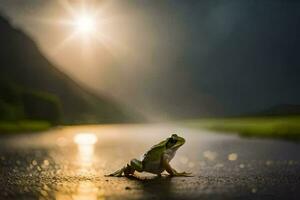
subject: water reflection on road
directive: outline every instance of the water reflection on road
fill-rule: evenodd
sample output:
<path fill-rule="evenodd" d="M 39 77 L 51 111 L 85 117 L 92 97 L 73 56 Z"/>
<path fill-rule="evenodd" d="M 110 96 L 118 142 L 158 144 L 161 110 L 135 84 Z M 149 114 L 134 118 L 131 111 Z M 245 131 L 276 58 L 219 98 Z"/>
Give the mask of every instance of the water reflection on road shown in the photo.
<path fill-rule="evenodd" d="M 83 177 L 87 174 L 91 173 L 93 167 L 92 167 L 94 160 L 95 156 L 94 154 L 95 150 L 95 146 L 98 140 L 97 136 L 92 133 L 77 133 L 73 138 L 74 143 L 77 145 L 77 160 L 76 162 L 79 167 L 77 171 L 77 175 Z M 63 184 L 66 188 L 70 188 L 74 187 L 76 188 L 70 195 L 65 193 L 65 191 L 58 191 L 55 196 L 56 200 L 69 200 L 67 199 L 74 200 L 105 200 L 104 194 L 105 194 L 103 189 L 97 187 L 93 180 L 82 180 L 84 181 L 79 181 L 77 185 L 67 185 L 72 184 L 68 181 Z"/>
<path fill-rule="evenodd" d="M 216 135 L 200 130 L 190 129 L 179 126 L 178 125 L 113 125 L 66 127 L 39 134 L 27 134 L 0 138 L 0 199 L 55 199 L 59 200 L 116 199 L 167 199 L 171 198 L 182 199 L 189 197 L 206 197 L 219 195 L 220 199 L 225 195 L 234 197 L 244 195 L 250 199 L 252 194 L 259 194 L 264 190 L 281 192 L 280 187 L 289 188 L 290 194 L 295 194 L 298 190 L 300 184 L 298 174 L 300 167 L 300 145 L 284 142 L 268 140 L 241 139 L 235 136 Z M 181 178 L 152 178 L 156 176 L 146 174 L 138 174 L 140 180 L 123 178 L 104 177 L 104 175 L 116 170 L 124 165 L 132 158 L 138 158 L 142 155 L 153 145 L 161 141 L 175 132 L 186 139 L 186 144 L 179 149 L 171 163 L 172 166 L 180 171 L 191 171 L 195 177 Z M 274 190 L 274 185 L 279 188 Z"/>
<path fill-rule="evenodd" d="M 78 159 L 78 163 L 83 167 L 85 166 L 89 166 L 93 164 L 94 154 L 95 144 L 97 143 L 97 139 L 98 140 L 96 135 L 92 133 L 79 133 L 74 136 L 74 141 L 77 145 L 78 155 L 77 154 Z"/>
<path fill-rule="evenodd" d="M 103 200 L 105 199 L 104 195 L 104 191 L 97 188 L 95 184 L 91 181 L 80 181 L 78 185 L 77 185 L 75 190 L 70 194 L 65 193 L 65 191 L 58 191 L 55 196 L 56 200 L 99 200 Z"/>

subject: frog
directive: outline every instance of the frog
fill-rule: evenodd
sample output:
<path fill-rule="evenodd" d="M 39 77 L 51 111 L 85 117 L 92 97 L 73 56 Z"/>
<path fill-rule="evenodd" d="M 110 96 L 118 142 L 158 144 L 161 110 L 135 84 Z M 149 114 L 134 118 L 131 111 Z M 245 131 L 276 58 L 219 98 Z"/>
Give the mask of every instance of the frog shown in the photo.
<path fill-rule="evenodd" d="M 147 172 L 153 174 L 155 174 L 160 177 L 165 170 L 171 177 L 177 176 L 181 176 L 185 177 L 192 176 L 190 172 L 179 172 L 172 167 L 171 168 L 170 162 L 174 157 L 178 149 L 185 143 L 185 138 L 181 137 L 176 134 L 172 134 L 171 136 L 151 147 L 149 151 L 146 152 L 141 160 L 136 159 L 132 159 L 129 163 L 120 169 L 110 174 L 105 176 L 119 177 L 126 176 L 124 177 L 134 176 L 134 172 Z"/>

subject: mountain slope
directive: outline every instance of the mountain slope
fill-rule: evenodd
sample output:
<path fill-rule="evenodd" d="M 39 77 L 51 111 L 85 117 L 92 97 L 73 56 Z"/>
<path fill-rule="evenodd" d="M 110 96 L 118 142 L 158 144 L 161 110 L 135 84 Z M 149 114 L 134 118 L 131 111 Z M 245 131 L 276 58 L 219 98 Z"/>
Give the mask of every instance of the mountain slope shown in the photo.
<path fill-rule="evenodd" d="M 6 82 L 12 83 L 21 87 L 26 90 L 30 90 L 42 92 L 54 95 L 58 98 L 61 103 L 62 107 L 63 120 L 68 123 L 72 122 L 76 122 L 80 123 L 85 122 L 120 122 L 128 120 L 128 118 L 117 104 L 108 99 L 94 95 L 81 87 L 49 62 L 41 53 L 34 41 L 32 40 L 21 31 L 11 26 L 8 20 L 0 17 L 0 30 L 1 34 L 0 41 L 0 63 L 1 69 L 0 78 Z"/>

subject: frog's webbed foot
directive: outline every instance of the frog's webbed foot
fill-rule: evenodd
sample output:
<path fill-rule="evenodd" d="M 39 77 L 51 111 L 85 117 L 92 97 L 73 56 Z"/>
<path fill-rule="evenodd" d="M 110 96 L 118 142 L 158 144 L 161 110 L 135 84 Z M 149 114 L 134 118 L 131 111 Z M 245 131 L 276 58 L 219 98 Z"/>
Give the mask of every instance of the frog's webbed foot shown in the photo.
<path fill-rule="evenodd" d="M 168 173 L 171 175 L 169 176 L 175 176 L 180 177 L 178 176 L 185 177 L 191 177 L 192 175 L 192 173 L 184 172 L 178 172 L 170 166 L 170 164 L 164 160 L 163 163 L 163 165 Z"/>
<path fill-rule="evenodd" d="M 127 166 L 125 166 L 122 168 L 108 175 L 104 175 L 106 176 L 117 177 L 122 177 L 124 173 L 124 176 L 130 176 L 134 174 L 135 169 L 131 167 L 131 166 L 127 164 Z"/>
<path fill-rule="evenodd" d="M 192 173 L 186 172 L 177 172 L 177 171 L 173 169 L 173 174 L 169 174 L 172 176 L 174 176 L 181 177 L 179 176 L 184 177 L 192 177 L 193 176 Z"/>
<path fill-rule="evenodd" d="M 104 176 L 108 177 L 110 176 L 113 177 L 121 177 L 124 172 L 126 167 L 124 167 L 110 174 Z"/>

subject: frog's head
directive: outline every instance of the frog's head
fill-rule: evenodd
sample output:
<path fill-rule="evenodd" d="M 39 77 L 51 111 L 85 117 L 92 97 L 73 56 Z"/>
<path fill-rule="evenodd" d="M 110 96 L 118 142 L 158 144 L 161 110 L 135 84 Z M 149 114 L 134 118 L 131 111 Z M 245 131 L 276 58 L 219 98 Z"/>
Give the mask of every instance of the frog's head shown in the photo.
<path fill-rule="evenodd" d="M 175 151 L 185 143 L 185 139 L 175 134 L 171 134 L 173 135 L 169 138 L 167 138 L 166 147 L 168 149 L 170 149 L 175 150 Z"/>

